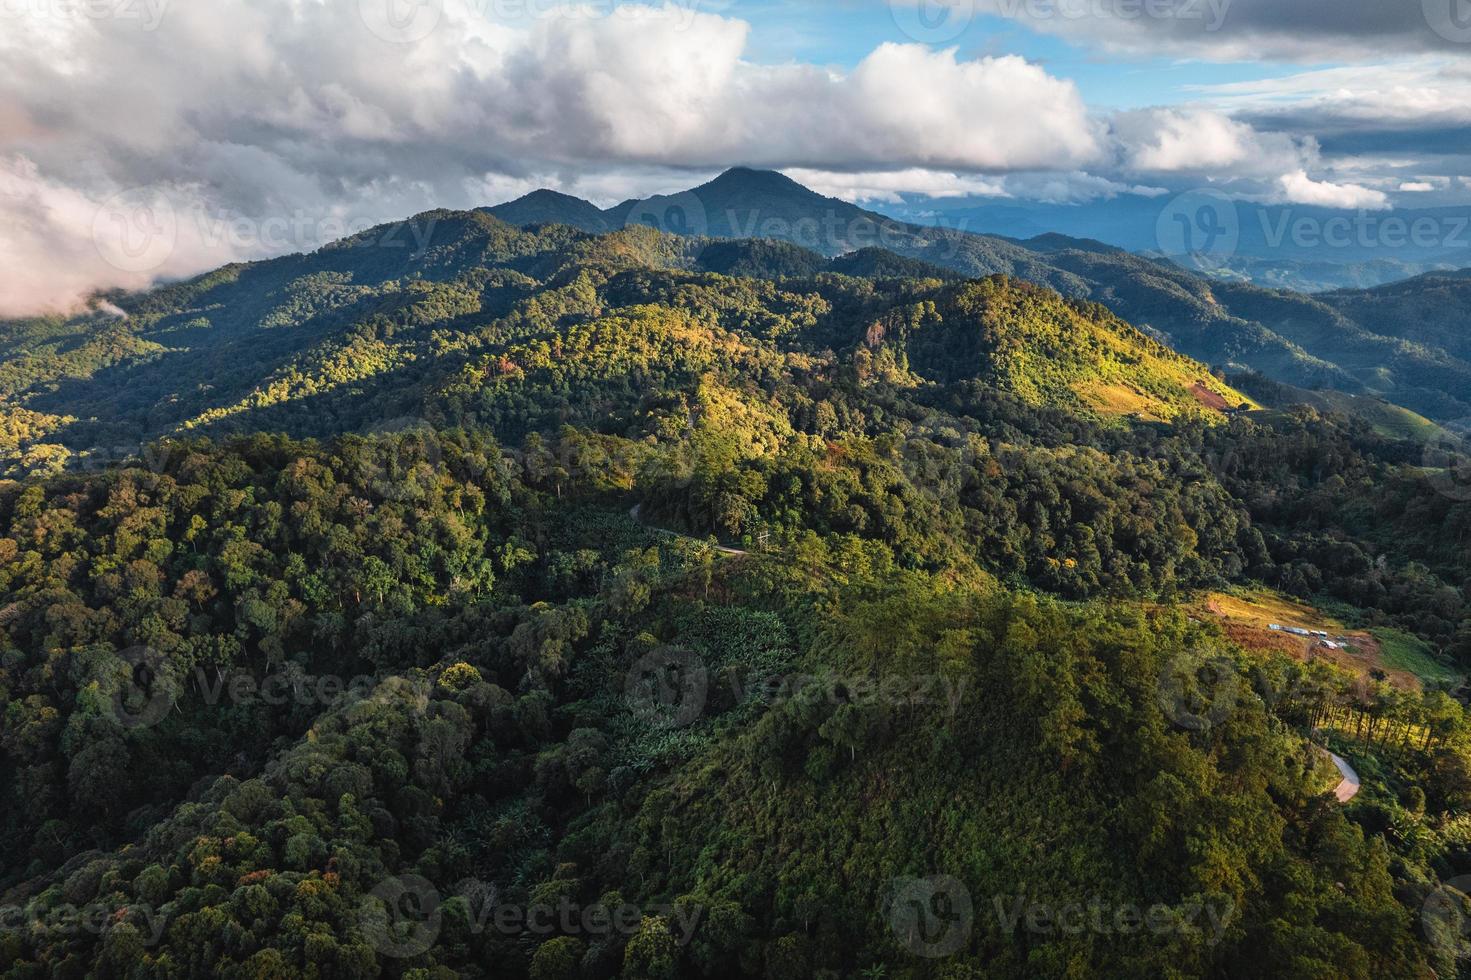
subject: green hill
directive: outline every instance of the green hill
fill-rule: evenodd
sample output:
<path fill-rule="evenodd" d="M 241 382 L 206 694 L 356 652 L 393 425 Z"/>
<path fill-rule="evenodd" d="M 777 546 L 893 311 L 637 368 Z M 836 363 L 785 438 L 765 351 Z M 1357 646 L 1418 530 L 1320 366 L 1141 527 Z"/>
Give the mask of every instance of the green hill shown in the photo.
<path fill-rule="evenodd" d="M 1471 716 L 1444 691 L 1471 663 L 1471 511 L 1457 466 L 1390 430 L 1310 409 L 1240 412 L 1248 397 L 1101 303 L 1000 274 L 959 281 L 894 250 L 826 255 L 788 243 L 671 236 L 640 226 L 596 236 L 562 224 L 514 226 L 485 213 L 432 212 L 312 254 L 232 267 L 140 295 L 108 296 L 110 313 L 6 324 L 1 365 L 8 479 L 0 481 L 0 967 L 5 976 L 470 978 L 1232 976 L 1423 977 L 1452 974 L 1466 950 L 1450 910 L 1471 806 Z M 1338 651 L 1294 657 L 1209 615 L 1209 595 L 1265 588 L 1382 639 L 1384 661 L 1441 664 L 1407 686 Z M 1322 738 L 1361 768 L 1364 792 L 1345 806 L 1323 790 Z M 1038 255 L 1005 242 L 966 253 L 976 261 Z M 1078 266 L 1126 258 L 1063 249 L 1048 258 Z M 1164 266 L 1139 295 L 1180 284 Z M 1095 915 L 1109 927 L 1047 928 Z"/>
<path fill-rule="evenodd" d="M 667 229 L 702 236 L 783 240 L 831 257 L 873 247 L 972 277 L 1002 274 L 1044 285 L 1067 296 L 1101 302 L 1122 319 L 1154 333 L 1178 351 L 1203 362 L 1231 370 L 1256 370 L 1291 386 L 1381 397 L 1442 422 L 1471 415 L 1471 362 L 1456 330 L 1466 303 L 1456 291 L 1466 280 L 1454 274 L 1433 274 L 1403 286 L 1313 296 L 1200 274 L 1166 261 L 1137 256 L 1100 243 L 1052 234 L 1022 242 L 980 233 L 983 229 L 926 227 L 908 224 L 816 193 L 779 174 L 739 168 L 692 190 L 636 203 L 641 217 Z M 635 211 L 633 201 L 601 213 L 614 226 L 622 226 Z M 578 202 L 582 212 L 594 205 Z"/>
<path fill-rule="evenodd" d="M 898 280 L 893 288 L 877 289 L 866 279 L 831 274 L 822 256 L 785 243 L 687 239 L 637 227 L 598 237 L 555 225 L 521 231 L 484 214 L 434 212 L 309 255 L 232 267 L 145 295 L 113 297 L 129 316 L 12 325 L 3 335 L 10 389 L 0 406 L 11 421 L 3 458 L 15 473 L 115 458 L 158 436 L 277 429 L 303 437 L 361 430 L 379 419 L 421 414 L 458 421 L 468 409 L 447 396 L 526 340 L 624 309 L 658 303 L 682 307 L 681 290 L 721 327 L 812 349 L 860 347 L 874 322 L 908 324 L 892 354 L 914 356 L 931 378 L 951 379 L 956 371 L 1021 395 L 1033 404 L 1087 405 L 1104 414 L 1162 419 L 1242 402 L 1208 374 L 1099 309 L 1070 305 L 1045 290 L 1007 286 L 984 302 L 974 290 L 945 288 L 936 280 Z M 885 277 L 928 268 L 909 260 L 866 252 L 833 266 Z M 781 280 L 759 288 L 739 277 Z"/>
<path fill-rule="evenodd" d="M 1235 386 L 1269 407 L 1283 409 L 1298 405 L 1306 405 L 1323 412 L 1334 412 L 1363 421 L 1384 437 L 1423 444 L 1441 437 L 1445 430 L 1424 417 L 1379 398 L 1352 395 L 1330 390 L 1310 391 L 1276 383 L 1260 375 L 1237 375 L 1230 379 Z"/>

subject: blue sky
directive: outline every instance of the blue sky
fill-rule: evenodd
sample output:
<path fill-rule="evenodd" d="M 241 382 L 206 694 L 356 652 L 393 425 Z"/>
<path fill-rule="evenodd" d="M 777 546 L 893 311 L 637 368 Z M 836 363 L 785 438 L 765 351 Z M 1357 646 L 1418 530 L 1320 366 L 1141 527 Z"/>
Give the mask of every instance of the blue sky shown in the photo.
<path fill-rule="evenodd" d="M 958 36 L 937 46 L 955 46 L 966 57 L 1015 54 L 1045 66 L 1051 74 L 1075 81 L 1093 105 L 1105 108 L 1134 108 L 1196 101 L 1192 87 L 1268 78 L 1320 66 L 1290 63 L 1258 64 L 1247 62 L 1215 63 L 1194 58 L 1139 55 L 1105 55 L 1055 37 L 1039 34 L 1016 22 L 1001 17 L 976 14 Z M 881 43 L 913 43 L 888 4 L 815 0 L 799 4 L 757 0 L 730 0 L 721 8 L 725 14 L 749 21 L 753 31 L 749 57 L 767 63 L 798 61 L 852 68 Z"/>
<path fill-rule="evenodd" d="M 1471 187 L 1471 0 L 674 0 L 130 0 L 97 4 L 28 0 L 0 6 L 0 255 L 12 279 L 0 304 L 61 307 L 99 287 L 134 288 L 238 260 L 318 247 L 338 231 L 431 209 L 495 204 L 545 186 L 604 204 L 687 188 L 736 164 L 780 169 L 820 191 L 876 206 L 951 207 L 971 201 L 1080 206 L 1174 199 L 1199 192 L 1268 205 L 1374 211 L 1468 204 Z M 150 265 L 105 237 L 139 214 L 177 216 L 166 254 Z"/>

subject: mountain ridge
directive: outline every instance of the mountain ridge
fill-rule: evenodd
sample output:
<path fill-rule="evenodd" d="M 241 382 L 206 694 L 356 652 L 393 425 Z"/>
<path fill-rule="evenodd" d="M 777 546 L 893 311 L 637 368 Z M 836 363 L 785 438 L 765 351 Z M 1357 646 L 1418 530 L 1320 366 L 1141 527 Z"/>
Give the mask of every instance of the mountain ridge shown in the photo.
<path fill-rule="evenodd" d="M 833 258 L 866 247 L 877 247 L 970 277 L 1003 274 L 1044 285 L 1069 296 L 1101 302 L 1123 319 L 1166 340 L 1179 352 L 1230 371 L 1258 371 L 1299 389 L 1332 388 L 1350 394 L 1388 398 L 1415 412 L 1443 420 L 1471 415 L 1471 352 L 1451 344 L 1448 328 L 1429 338 L 1416 333 L 1402 313 L 1356 320 L 1344 313 L 1348 301 L 1255 286 L 1238 280 L 1211 278 L 1159 257 L 1131 253 L 1104 243 L 1049 233 L 1023 241 L 969 230 L 909 224 L 815 192 L 779 173 L 735 168 L 696 188 L 618 206 L 602 214 L 616 224 L 646 223 L 674 233 L 743 238 L 776 238 Z M 1384 324 L 1395 324 L 1394 334 L 1381 333 Z"/>

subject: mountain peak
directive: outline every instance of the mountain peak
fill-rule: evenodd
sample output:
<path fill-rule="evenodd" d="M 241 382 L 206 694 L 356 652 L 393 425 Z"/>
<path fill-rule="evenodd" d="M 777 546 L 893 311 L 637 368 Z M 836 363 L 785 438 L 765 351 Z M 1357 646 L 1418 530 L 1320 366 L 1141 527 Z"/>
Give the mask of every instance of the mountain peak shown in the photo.
<path fill-rule="evenodd" d="M 604 213 L 591 202 L 554 190 L 542 188 L 511 201 L 482 210 L 511 224 L 521 226 L 536 224 L 562 224 L 593 233 L 602 233 L 613 229 Z"/>
<path fill-rule="evenodd" d="M 547 188 L 539 188 L 509 203 L 514 204 L 548 202 L 583 204 L 590 203 L 581 199 L 565 193 Z"/>
<path fill-rule="evenodd" d="M 727 192 L 797 193 L 806 196 L 818 196 L 814 192 L 778 171 L 738 166 L 729 169 L 697 190 L 716 190 Z"/>

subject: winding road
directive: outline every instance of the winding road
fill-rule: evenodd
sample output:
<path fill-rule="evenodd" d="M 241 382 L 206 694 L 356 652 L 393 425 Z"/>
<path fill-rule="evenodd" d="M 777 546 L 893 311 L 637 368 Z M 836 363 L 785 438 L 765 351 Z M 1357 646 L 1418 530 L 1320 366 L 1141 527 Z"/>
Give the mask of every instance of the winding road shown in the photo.
<path fill-rule="evenodd" d="M 645 524 L 641 519 L 641 504 L 637 504 L 629 510 L 629 517 L 636 523 L 657 533 L 678 537 L 689 537 L 668 529 L 660 528 Z M 748 551 L 716 544 L 716 549 L 719 553 L 728 556 L 745 556 L 750 555 Z"/>
<path fill-rule="evenodd" d="M 1343 778 L 1334 791 L 1335 798 L 1341 803 L 1347 803 L 1357 795 L 1361 787 L 1361 780 L 1357 773 L 1345 759 L 1325 749 L 1321 749 L 1331 760 L 1339 771 Z"/>
<path fill-rule="evenodd" d="M 1343 758 L 1321 746 L 1316 747 L 1329 757 L 1343 778 L 1334 790 L 1335 797 L 1339 803 L 1349 803 L 1361 790 L 1361 779 L 1351 765 Z M 641 519 L 641 504 L 637 504 L 629 510 L 629 517 L 636 523 L 656 532 L 673 536 L 681 536 L 677 532 L 644 524 Z M 717 545 L 718 552 L 730 556 L 745 556 L 750 553 L 744 550 Z"/>

